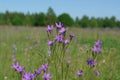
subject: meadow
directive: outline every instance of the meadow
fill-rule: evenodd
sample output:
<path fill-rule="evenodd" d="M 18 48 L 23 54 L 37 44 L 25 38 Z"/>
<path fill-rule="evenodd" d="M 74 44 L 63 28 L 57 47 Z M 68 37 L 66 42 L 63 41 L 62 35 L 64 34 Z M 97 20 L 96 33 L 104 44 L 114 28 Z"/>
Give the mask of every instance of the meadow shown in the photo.
<path fill-rule="evenodd" d="M 48 39 L 46 29 L 47 28 L 41 27 L 20 27 L 4 26 L 0 26 L 0 80 L 20 80 L 22 79 L 16 71 L 11 68 L 12 64 L 12 56 L 15 55 L 17 60 L 21 66 L 25 66 L 25 70 L 32 73 L 42 65 L 48 63 L 49 66 L 48 71 L 51 75 L 52 76 L 51 80 L 99 80 L 120 80 L 120 29 L 98 28 L 94 29 L 88 28 L 82 29 L 84 28 L 66 28 L 67 30 L 67 35 L 71 33 L 74 33 L 75 35 L 74 39 L 72 41 L 66 51 L 66 55 L 64 57 L 63 65 L 67 65 L 66 66 L 63 70 L 64 75 L 60 74 L 58 73 L 61 72 L 61 66 L 59 64 L 55 66 L 54 65 L 59 57 L 60 56 L 54 55 L 53 58 L 48 60 L 48 43 L 47 45 Z M 99 54 L 98 53 L 97 60 L 98 65 L 91 69 L 86 62 L 88 58 L 92 57 L 92 53 L 91 50 L 97 40 L 101 40 L 102 44 L 101 46 L 102 50 Z M 35 80 L 45 80 L 42 78 L 43 74 L 42 72 Z M 78 69 L 83 71 L 83 75 L 82 76 L 78 76 L 77 71 L 78 73 Z M 98 70 L 100 74 L 97 77 L 93 72 L 94 70 Z M 56 51 L 56 53 L 60 53 L 58 52 Z M 56 71 L 57 69 L 57 73 L 56 75 Z"/>

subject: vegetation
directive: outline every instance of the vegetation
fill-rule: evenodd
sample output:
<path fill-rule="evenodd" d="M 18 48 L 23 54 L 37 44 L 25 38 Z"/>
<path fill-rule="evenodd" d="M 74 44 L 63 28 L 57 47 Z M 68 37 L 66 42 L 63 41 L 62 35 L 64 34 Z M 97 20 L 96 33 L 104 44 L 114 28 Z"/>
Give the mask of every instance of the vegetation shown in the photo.
<path fill-rule="evenodd" d="M 69 41 L 69 34 L 73 32 L 75 36 L 70 43 L 67 40 L 66 43 L 65 48 L 63 48 L 63 44 L 55 42 L 53 45 L 53 41 L 51 44 L 51 40 L 53 40 L 55 36 L 55 32 L 51 33 L 52 29 L 51 31 L 52 26 L 48 29 L 43 28 L 35 27 L 10 27 L 8 26 L 4 27 L 0 26 L 0 72 L 3 74 L 0 74 L 0 80 L 21 80 L 22 75 L 21 77 L 16 71 L 12 69 L 12 55 L 16 55 L 16 60 L 19 62 L 20 66 L 24 66 L 25 67 L 25 71 L 29 73 L 34 73 L 35 70 L 37 70 L 43 66 L 40 65 L 47 66 L 47 62 L 49 66 L 46 72 L 47 72 L 48 77 L 52 79 L 49 80 L 62 80 L 63 78 L 66 80 L 120 80 L 120 63 L 120 49 L 120 36 L 120 31 L 117 29 L 97 29 L 99 28 L 94 29 L 88 28 L 84 29 L 80 28 L 68 28 L 67 30 L 66 37 L 63 39 L 68 39 Z M 94 45 L 97 40 L 100 40 L 102 43 L 100 47 L 101 49 L 99 54 L 98 52 L 96 57 L 92 57 L 92 51 L 90 50 L 95 47 Z M 42 72 L 37 76 L 36 80 L 46 80 L 43 72 Z M 93 61 L 94 59 L 97 60 L 97 65 L 92 65 L 91 63 L 87 63 L 87 60 L 89 60 L 88 62 L 92 60 Z M 49 50 L 52 50 L 52 56 L 49 56 Z M 65 32 L 64 28 L 63 30 L 56 33 L 58 33 Z M 61 74 L 61 67 L 63 71 L 63 77 Z M 47 30 L 49 30 L 48 36 L 47 34 L 46 34 Z M 62 52 L 64 55 L 59 54 Z M 63 67 L 63 69 L 61 65 L 62 62 Z M 57 69 L 57 73 L 56 75 L 56 71 Z M 50 72 L 50 76 L 49 74 L 48 72 Z M 65 54 L 64 52 L 65 49 Z M 95 70 L 95 75 L 94 73 Z M 29 80 L 31 79 L 26 79 Z"/>
<path fill-rule="evenodd" d="M 75 18 L 77 19 L 73 19 L 68 13 L 63 13 L 57 16 L 56 15 L 53 9 L 50 7 L 47 12 L 48 13 L 39 12 L 41 13 L 34 13 L 30 14 L 29 12 L 26 14 L 19 12 L 11 12 L 7 11 L 4 13 L 0 13 L 0 25 L 7 25 L 22 26 L 45 26 L 49 24 L 54 24 L 55 22 L 59 22 L 59 21 L 64 23 L 65 26 L 69 26 L 69 27 L 73 26 L 86 28 L 87 27 L 93 28 L 96 27 L 108 27 L 112 28 L 116 27 L 120 27 L 120 20 L 117 20 L 115 16 L 111 16 L 109 19 L 108 17 L 102 18 L 98 18 L 92 17 L 90 18 L 86 15 L 84 15 L 81 19 L 78 17 Z"/>

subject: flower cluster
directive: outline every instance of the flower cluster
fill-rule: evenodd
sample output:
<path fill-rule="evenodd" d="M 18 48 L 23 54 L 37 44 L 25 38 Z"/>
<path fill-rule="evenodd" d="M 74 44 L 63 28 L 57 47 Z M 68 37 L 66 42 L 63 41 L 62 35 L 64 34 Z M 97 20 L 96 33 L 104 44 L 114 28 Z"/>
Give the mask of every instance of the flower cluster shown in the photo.
<path fill-rule="evenodd" d="M 56 79 L 56 80 L 60 78 L 57 77 L 61 75 L 61 78 L 62 80 L 66 79 L 67 74 L 64 70 L 66 69 L 68 65 L 64 63 L 67 63 L 67 61 L 65 61 L 65 59 L 66 53 L 65 55 L 67 48 L 68 48 L 70 43 L 71 43 L 72 39 L 76 36 L 73 34 L 69 34 L 68 38 L 66 35 L 67 35 L 67 30 L 63 25 L 61 22 L 55 24 L 55 30 L 52 25 L 50 25 L 52 26 L 48 25 L 46 31 L 47 29 L 48 40 L 48 44 L 47 42 L 48 46 L 48 50 L 49 58 L 50 60 L 48 61 L 53 61 L 54 63 L 53 65 L 56 70 L 55 69 L 56 77 L 55 75 Z M 61 71 L 60 71 L 55 68 L 60 67 L 61 67 Z M 58 75 L 59 73 L 60 75 Z"/>
<path fill-rule="evenodd" d="M 88 64 L 91 68 L 96 66 L 97 64 L 97 60 L 96 62 L 97 58 L 96 58 L 98 54 L 95 53 L 100 53 L 101 51 L 101 47 L 102 43 L 99 39 L 94 45 L 93 49 L 92 47 L 92 53 L 93 51 L 92 56 L 94 58 L 89 58 L 87 61 Z M 95 75 L 98 76 L 100 74 L 98 70 L 94 71 Z"/>
<path fill-rule="evenodd" d="M 20 65 L 16 60 L 15 56 L 13 56 L 13 60 L 12 69 L 13 69 L 22 75 L 22 80 L 33 80 L 37 78 L 42 72 L 43 74 L 42 78 L 45 80 L 50 80 L 52 77 L 50 73 L 51 72 L 48 72 L 49 65 L 48 64 L 49 63 L 55 68 L 53 69 L 57 69 L 55 70 L 53 70 L 53 74 L 54 72 L 55 71 L 56 76 L 55 74 L 55 76 L 56 80 L 60 79 L 61 80 L 67 80 L 67 77 L 66 77 L 68 73 L 70 66 L 69 62 L 71 61 L 65 61 L 66 56 L 68 56 L 68 54 L 65 54 L 69 45 L 75 36 L 74 34 L 69 34 L 69 37 L 66 37 L 67 30 L 64 28 L 62 23 L 60 22 L 55 24 L 55 28 L 54 30 L 54 26 L 50 25 L 48 25 L 46 30 L 47 30 L 48 39 L 49 39 L 47 43 L 48 47 L 49 51 L 48 49 L 49 57 L 44 56 L 47 58 L 48 58 L 47 64 L 46 64 L 42 64 L 41 67 L 36 70 L 32 73 L 28 72 L 25 71 L 25 67 L 21 66 Z M 92 57 L 90 57 L 86 60 L 88 67 L 89 65 L 90 70 L 94 70 L 93 71 L 96 76 L 100 75 L 100 72 L 98 70 L 92 69 L 96 67 L 98 63 L 97 62 L 97 55 L 99 54 L 96 54 L 101 52 L 101 47 L 102 43 L 99 39 L 94 45 L 94 47 L 92 49 Z M 79 69 L 77 73 L 78 78 L 79 77 L 83 76 L 83 74 L 85 74 L 83 69 Z M 14 51 L 14 53 L 17 49 L 16 45 L 13 46 Z M 54 35 L 53 31 L 56 30 L 56 34 Z M 58 68 L 60 69 L 62 70 L 58 70 Z M 64 71 L 65 70 L 67 71 Z"/>
<path fill-rule="evenodd" d="M 92 56 L 92 57 L 87 59 L 87 61 L 86 61 L 90 69 L 91 67 L 91 69 L 94 68 L 97 64 L 97 58 L 96 58 L 98 54 L 95 53 L 100 53 L 101 51 L 101 47 L 102 43 L 99 39 L 94 45 L 93 49 L 92 47 L 92 53 L 93 51 Z M 81 70 L 80 69 L 77 73 L 77 74 L 79 77 L 83 75 L 83 71 Z M 97 76 L 101 74 L 100 73 L 98 70 L 94 70 L 94 74 Z"/>
<path fill-rule="evenodd" d="M 44 72 L 43 79 L 46 80 L 50 80 L 50 78 L 52 78 L 50 74 L 50 73 L 51 72 L 47 73 L 48 66 L 49 68 L 48 64 L 42 64 L 41 68 L 37 69 L 39 70 L 34 71 L 34 73 L 26 72 L 24 67 L 20 66 L 18 62 L 15 62 L 17 63 L 12 65 L 12 69 L 13 69 L 22 75 L 22 80 L 33 80 L 43 71 Z"/>
<path fill-rule="evenodd" d="M 65 39 L 66 29 L 64 28 L 62 23 L 60 22 L 58 23 L 56 23 L 56 30 L 58 34 L 55 36 L 54 41 L 53 39 L 48 41 L 48 45 L 51 46 L 53 46 L 55 42 L 62 43 L 66 44 L 65 45 L 70 43 L 70 42 L 73 38 L 75 35 L 73 34 L 68 35 L 70 36 L 70 41 L 69 39 Z M 52 26 L 48 25 L 47 30 L 48 38 L 49 36 L 50 37 L 53 30 L 53 26 L 51 25 Z M 49 39 L 50 39 L 51 38 L 49 38 Z"/>

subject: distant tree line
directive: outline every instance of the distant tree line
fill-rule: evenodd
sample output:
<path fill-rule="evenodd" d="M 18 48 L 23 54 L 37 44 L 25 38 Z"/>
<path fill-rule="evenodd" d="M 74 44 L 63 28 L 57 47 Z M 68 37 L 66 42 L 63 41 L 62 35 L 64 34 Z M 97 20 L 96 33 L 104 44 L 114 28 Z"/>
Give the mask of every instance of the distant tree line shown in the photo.
<path fill-rule="evenodd" d="M 74 27 L 73 26 L 77 27 L 81 27 L 85 28 L 88 27 L 92 28 L 97 27 L 108 27 L 112 28 L 116 27 L 120 27 L 120 20 L 117 20 L 115 16 L 113 16 L 109 18 L 108 17 L 102 18 L 98 18 L 92 17 L 90 18 L 86 15 L 84 15 L 81 19 L 78 17 L 75 18 L 77 19 L 73 19 L 68 13 L 63 13 L 58 16 L 57 17 L 53 9 L 51 7 L 49 8 L 48 9 L 47 13 L 39 12 L 41 13 L 34 13 L 30 14 L 29 12 L 26 14 L 19 12 L 11 12 L 7 11 L 4 13 L 0 13 L 0 25 L 7 25 L 22 26 L 47 26 L 48 24 L 52 24 L 51 25 L 55 23 L 56 22 L 61 22 L 65 25 L 64 26 Z"/>

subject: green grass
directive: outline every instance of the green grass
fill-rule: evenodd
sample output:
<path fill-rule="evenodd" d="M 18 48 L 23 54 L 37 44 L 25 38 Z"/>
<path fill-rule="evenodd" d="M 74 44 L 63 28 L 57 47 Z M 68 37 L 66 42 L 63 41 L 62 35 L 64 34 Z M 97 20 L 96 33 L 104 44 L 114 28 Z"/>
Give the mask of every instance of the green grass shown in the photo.
<path fill-rule="evenodd" d="M 120 35 L 120 30 L 106 29 L 90 29 L 72 28 L 67 29 L 69 30 L 68 33 L 74 33 L 76 37 L 75 38 L 69 47 L 70 53 L 70 55 L 66 56 L 66 60 L 68 58 L 70 58 L 70 71 L 73 71 L 68 73 L 68 77 L 67 80 L 79 80 L 77 75 L 77 71 L 80 69 L 82 69 L 84 70 L 84 74 L 81 78 L 80 76 L 80 80 L 120 80 Z M 12 60 L 13 49 L 12 47 L 15 43 L 17 47 L 17 51 L 15 53 L 17 59 L 19 63 L 23 66 L 25 66 L 26 70 L 32 72 L 36 69 L 40 67 L 42 63 L 46 62 L 48 60 L 44 57 L 47 53 L 47 35 L 45 30 L 47 29 L 43 28 L 39 28 L 23 27 L 11 27 L 3 26 L 5 27 L 0 26 L 0 80 L 5 80 L 6 76 L 7 78 L 7 80 L 22 80 L 16 78 L 16 74 L 12 68 L 11 70 Z M 90 51 L 94 44 L 99 38 L 102 42 L 102 53 L 98 58 L 100 64 L 96 67 L 93 69 L 96 69 L 100 71 L 100 75 L 96 77 L 96 76 L 91 73 L 91 70 L 89 70 L 87 64 L 86 65 L 86 60 L 90 55 L 91 52 Z M 49 69 L 50 72 L 53 77 L 52 80 L 55 80 L 54 75 L 55 75 L 54 70 L 52 64 L 49 65 L 51 66 Z M 102 61 L 105 60 L 105 64 L 102 64 Z M 81 54 L 80 58 L 79 56 L 78 58 L 78 54 Z M 37 45 L 34 45 L 35 42 L 37 42 Z M 42 56 L 42 57 L 40 56 L 41 54 Z M 40 75 L 39 79 L 41 77 Z"/>

